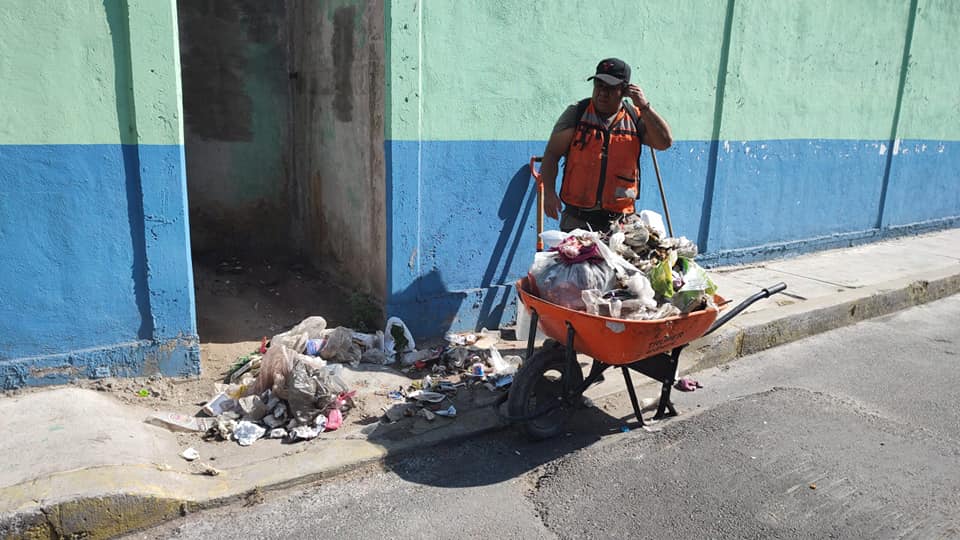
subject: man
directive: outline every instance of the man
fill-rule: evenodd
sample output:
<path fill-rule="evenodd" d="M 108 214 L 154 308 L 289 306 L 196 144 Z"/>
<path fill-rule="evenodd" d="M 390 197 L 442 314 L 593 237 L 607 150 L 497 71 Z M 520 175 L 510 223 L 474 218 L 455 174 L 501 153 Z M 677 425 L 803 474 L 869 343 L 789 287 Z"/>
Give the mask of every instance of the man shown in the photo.
<path fill-rule="evenodd" d="M 633 213 L 635 200 L 639 193 L 639 174 L 638 163 L 643 143 L 657 150 L 665 150 L 673 144 L 670 126 L 653 108 L 638 85 L 630 83 L 630 67 L 620 59 L 611 58 L 600 61 L 594 76 L 587 78 L 594 83 L 592 97 L 568 107 L 555 125 L 542 159 L 541 172 L 544 188 L 544 212 L 555 220 L 564 204 L 559 228 L 564 231 L 580 228 L 607 232 L 611 223 L 625 214 Z M 559 198 L 556 191 L 559 158 L 565 155 L 564 178 Z M 632 105 L 623 100 L 629 95 Z"/>

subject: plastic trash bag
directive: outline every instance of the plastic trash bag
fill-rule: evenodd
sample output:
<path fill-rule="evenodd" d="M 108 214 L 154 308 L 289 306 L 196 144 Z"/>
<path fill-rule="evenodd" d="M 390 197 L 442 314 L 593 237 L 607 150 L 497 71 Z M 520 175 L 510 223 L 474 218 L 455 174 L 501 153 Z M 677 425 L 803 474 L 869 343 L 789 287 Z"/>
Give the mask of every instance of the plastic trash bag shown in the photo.
<path fill-rule="evenodd" d="M 679 257 L 691 259 L 695 258 L 698 253 L 698 246 L 684 236 L 681 236 L 678 240 L 677 252 Z"/>
<path fill-rule="evenodd" d="M 655 292 L 649 279 L 639 272 L 628 277 L 624 285 L 635 298 L 640 305 L 647 309 L 656 309 L 657 305 L 655 298 Z"/>
<path fill-rule="evenodd" d="M 389 362 L 386 363 L 394 363 L 397 359 L 399 354 L 401 358 L 405 353 L 414 351 L 416 346 L 412 335 L 403 321 L 397 317 L 390 317 L 387 322 L 385 327 L 383 339 L 384 352 Z"/>
<path fill-rule="evenodd" d="M 327 325 L 326 320 L 320 316 L 312 316 L 305 319 L 289 330 L 280 334 L 275 335 L 271 340 L 271 348 L 280 345 L 285 346 L 299 353 L 304 352 L 307 340 L 320 338 Z"/>
<path fill-rule="evenodd" d="M 639 214 L 640 221 L 649 228 L 656 232 L 661 238 L 665 238 L 667 235 L 662 216 L 656 212 L 649 210 L 642 210 Z"/>
<path fill-rule="evenodd" d="M 366 363 L 384 365 L 391 363 L 390 361 L 382 349 L 376 349 L 372 348 L 364 351 L 361 356 L 360 361 L 362 363 Z"/>
<path fill-rule="evenodd" d="M 354 342 L 353 337 L 354 333 L 351 329 L 343 327 L 338 327 L 327 333 L 326 338 L 326 343 L 319 353 L 320 357 L 331 362 L 346 363 L 355 366 L 360 363 L 362 352 L 359 345 Z"/>
<path fill-rule="evenodd" d="M 586 262 L 567 264 L 559 260 L 558 256 L 552 253 L 538 253 L 535 257 L 534 267 L 531 268 L 530 276 L 534 282 L 536 291 L 539 297 L 554 304 L 568 308 L 584 311 L 586 307 L 582 299 L 582 291 L 589 289 L 608 290 L 613 285 L 615 276 L 613 270 L 605 263 L 596 263 Z"/>
<path fill-rule="evenodd" d="M 674 293 L 673 282 L 673 278 L 671 266 L 669 259 L 665 259 L 655 266 L 653 268 L 648 275 L 651 285 L 657 296 L 668 299 L 672 297 Z"/>
<path fill-rule="evenodd" d="M 511 363 L 504 359 L 497 348 L 492 347 L 489 349 L 490 353 L 490 361 L 494 374 L 499 375 L 510 375 L 515 374 L 519 366 Z"/>
<path fill-rule="evenodd" d="M 335 397 L 327 368 L 316 369 L 300 359 L 296 359 L 287 381 L 286 390 L 289 414 L 300 425 L 310 424 L 324 410 Z"/>
<path fill-rule="evenodd" d="M 285 391 L 286 383 L 293 366 L 293 359 L 297 356 L 294 351 L 281 344 L 271 344 L 261 362 L 261 368 L 254 385 L 245 391 L 243 395 L 260 394 L 271 389 L 273 393 L 282 399 L 286 399 Z"/>
<path fill-rule="evenodd" d="M 705 270 L 692 260 L 685 258 L 679 258 L 679 264 L 682 271 L 684 284 L 672 297 L 671 303 L 684 313 L 703 308 L 705 304 L 709 304 L 717 288 L 716 284 L 712 281 Z"/>
<path fill-rule="evenodd" d="M 266 433 L 266 429 L 254 423 L 247 421 L 240 421 L 237 425 L 233 432 L 233 435 L 241 446 L 247 446 L 252 445 L 255 441 L 259 439 Z"/>
<path fill-rule="evenodd" d="M 571 234 L 557 230 L 548 230 L 540 233 L 540 237 L 543 242 L 544 249 L 548 250 L 557 246 Z"/>

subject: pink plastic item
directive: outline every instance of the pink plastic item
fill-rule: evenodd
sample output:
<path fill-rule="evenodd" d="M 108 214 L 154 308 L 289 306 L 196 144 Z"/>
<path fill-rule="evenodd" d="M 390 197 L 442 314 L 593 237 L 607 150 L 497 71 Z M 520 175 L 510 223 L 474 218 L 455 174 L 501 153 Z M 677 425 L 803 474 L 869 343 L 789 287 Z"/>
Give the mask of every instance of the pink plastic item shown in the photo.
<path fill-rule="evenodd" d="M 337 429 L 341 426 L 343 420 L 342 415 L 339 409 L 331 409 L 327 416 L 327 420 L 325 428 L 325 431 L 333 431 Z"/>

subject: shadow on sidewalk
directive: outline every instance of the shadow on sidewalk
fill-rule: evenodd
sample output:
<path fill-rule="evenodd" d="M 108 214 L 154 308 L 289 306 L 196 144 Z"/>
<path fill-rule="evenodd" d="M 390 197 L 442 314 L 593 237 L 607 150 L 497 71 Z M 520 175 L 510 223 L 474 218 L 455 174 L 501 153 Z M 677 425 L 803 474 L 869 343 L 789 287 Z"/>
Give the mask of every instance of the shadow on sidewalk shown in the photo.
<path fill-rule="evenodd" d="M 632 415 L 618 418 L 596 407 L 577 410 L 567 425 L 567 429 L 557 437 L 540 441 L 532 441 L 518 424 L 504 430 L 451 444 L 443 444 L 388 458 L 384 464 L 389 470 L 407 482 L 445 488 L 459 488 L 491 485 L 519 478 L 532 473 L 538 477 L 548 474 L 542 467 L 621 433 L 621 427 L 633 420 Z"/>

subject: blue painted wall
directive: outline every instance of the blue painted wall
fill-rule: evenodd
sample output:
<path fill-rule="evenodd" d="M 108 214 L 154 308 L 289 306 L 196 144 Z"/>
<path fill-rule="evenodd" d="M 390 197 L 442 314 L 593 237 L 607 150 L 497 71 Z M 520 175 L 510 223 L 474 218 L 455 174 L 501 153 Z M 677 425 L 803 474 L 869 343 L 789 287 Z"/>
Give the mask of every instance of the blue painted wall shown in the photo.
<path fill-rule="evenodd" d="M 0 141 L 0 389 L 60 383 L 83 377 L 151 375 L 186 376 L 199 374 L 200 364 L 189 241 L 175 8 L 173 0 L 9 0 L 0 14 L 0 108 L 4 113 Z"/>

